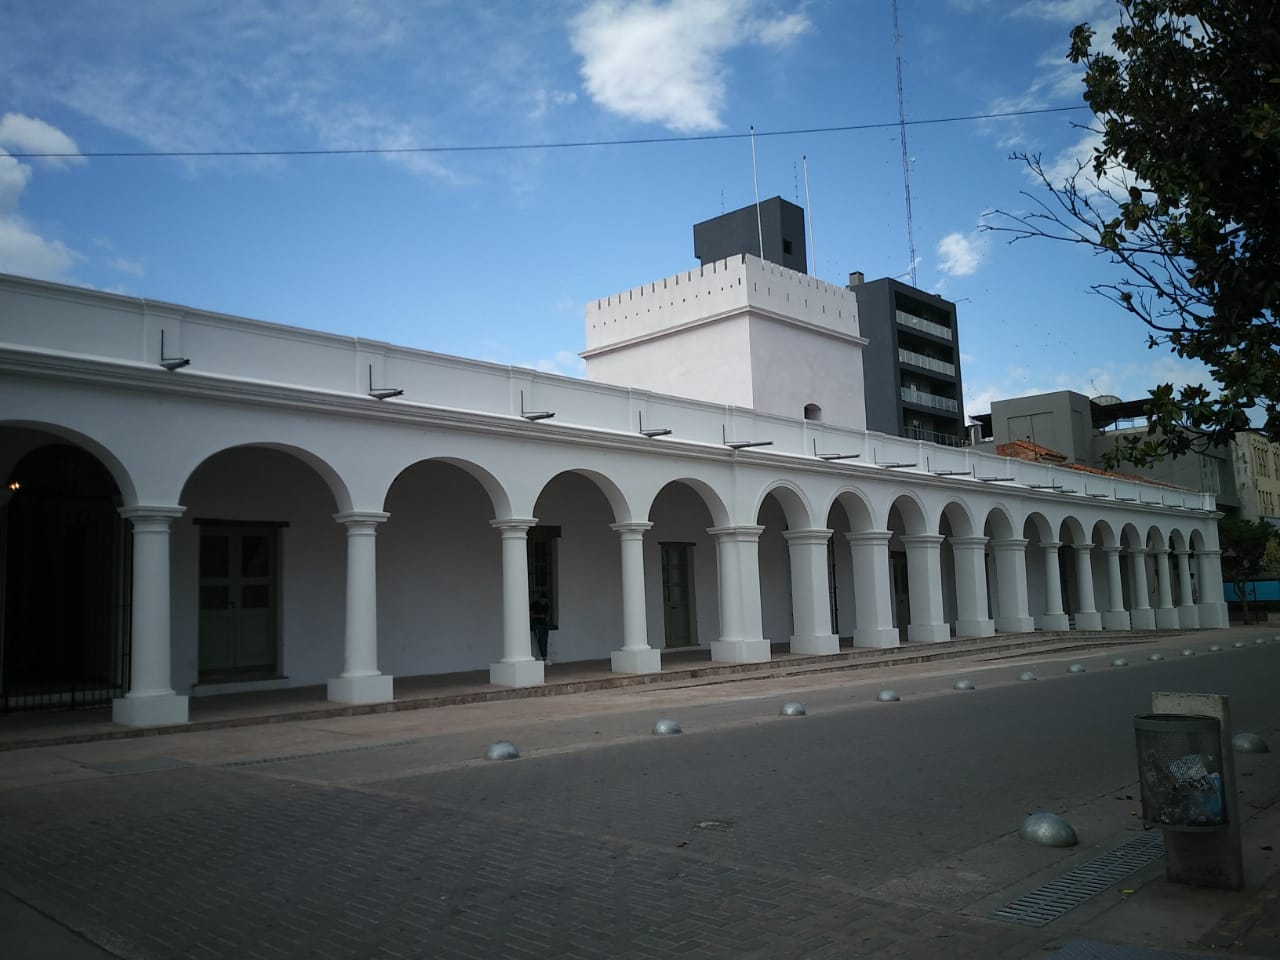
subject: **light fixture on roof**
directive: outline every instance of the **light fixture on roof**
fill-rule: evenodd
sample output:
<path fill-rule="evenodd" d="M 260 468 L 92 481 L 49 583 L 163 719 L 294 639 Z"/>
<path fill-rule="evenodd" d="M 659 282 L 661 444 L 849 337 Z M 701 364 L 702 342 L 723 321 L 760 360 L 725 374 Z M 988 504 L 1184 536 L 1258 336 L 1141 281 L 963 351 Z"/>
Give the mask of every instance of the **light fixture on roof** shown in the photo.
<path fill-rule="evenodd" d="M 722 423 L 722 442 L 728 447 L 732 449 L 737 450 L 755 447 L 760 447 L 772 445 L 773 441 L 728 441 L 727 436 L 726 427 Z"/>
<path fill-rule="evenodd" d="M 650 438 L 669 435 L 673 431 L 669 428 L 652 428 L 646 429 L 643 424 L 643 412 L 638 410 L 639 433 L 644 436 Z"/>
<path fill-rule="evenodd" d="M 918 465 L 914 462 L 879 462 L 877 453 L 873 448 L 873 463 L 878 466 L 887 469 L 893 469 L 910 468 Z"/>
<path fill-rule="evenodd" d="M 520 415 L 525 419 L 532 422 L 536 421 L 549 419 L 555 416 L 555 413 L 550 411 L 538 411 L 526 410 L 524 404 L 524 393 L 522 389 L 520 393 L 521 407 L 521 411 Z"/>
<path fill-rule="evenodd" d="M 368 395 L 376 399 L 381 400 L 389 399 L 403 394 L 403 390 L 398 388 L 380 387 L 373 387 L 373 376 L 372 365 L 370 362 L 369 367 L 369 384 Z"/>
<path fill-rule="evenodd" d="M 849 453 L 845 454 L 837 453 L 818 453 L 817 446 L 817 440 L 816 436 L 813 440 L 814 457 L 826 461 L 834 461 L 857 458 L 862 455 L 858 453 Z"/>
<path fill-rule="evenodd" d="M 1012 482 L 1016 480 L 1015 476 L 1006 477 L 988 476 L 990 477 L 977 476 L 976 479 L 985 483 L 993 483 Z"/>
<path fill-rule="evenodd" d="M 935 476 L 946 477 L 954 476 L 973 475 L 975 467 L 967 470 L 942 470 L 936 471 L 932 470 L 931 465 L 930 458 L 926 456 L 926 469 Z"/>
<path fill-rule="evenodd" d="M 1055 483 L 1050 483 L 1046 484 L 1027 484 L 1028 489 L 1046 489 L 1061 492 L 1064 488 L 1060 485 Z"/>
<path fill-rule="evenodd" d="M 175 371 L 184 367 L 191 363 L 190 359 L 185 357 L 167 357 L 166 354 L 164 341 L 165 333 L 162 328 L 160 340 L 160 350 L 161 356 L 159 363 L 163 368 L 169 371 Z"/>
<path fill-rule="evenodd" d="M 17 480 L 12 480 L 7 485 L 7 489 L 11 492 L 17 492 L 21 487 L 21 482 Z"/>

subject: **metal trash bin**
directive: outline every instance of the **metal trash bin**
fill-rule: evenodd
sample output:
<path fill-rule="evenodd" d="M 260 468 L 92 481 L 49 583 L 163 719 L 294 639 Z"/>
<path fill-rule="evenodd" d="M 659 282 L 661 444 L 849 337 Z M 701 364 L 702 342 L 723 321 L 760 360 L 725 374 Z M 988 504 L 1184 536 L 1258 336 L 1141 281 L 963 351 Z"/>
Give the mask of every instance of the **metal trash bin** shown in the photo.
<path fill-rule="evenodd" d="M 1138 761 L 1140 794 L 1144 827 L 1180 831 L 1200 831 L 1224 829 L 1227 821 L 1223 787 L 1220 724 L 1216 718 L 1175 714 L 1136 715 L 1134 722 Z"/>

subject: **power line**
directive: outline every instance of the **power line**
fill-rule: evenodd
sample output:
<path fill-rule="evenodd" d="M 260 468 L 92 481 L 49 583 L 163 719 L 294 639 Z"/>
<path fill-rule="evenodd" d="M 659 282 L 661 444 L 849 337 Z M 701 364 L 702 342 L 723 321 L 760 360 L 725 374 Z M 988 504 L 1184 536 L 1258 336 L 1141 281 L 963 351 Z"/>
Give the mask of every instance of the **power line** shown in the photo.
<path fill-rule="evenodd" d="M 12 152 L 7 154 L 16 159 L 164 158 L 208 158 L 382 155 L 519 151 L 734 140 L 750 138 L 749 132 L 607 140 L 592 140 L 502 144 L 484 144 L 387 148 L 326 148 L 285 150 L 131 151 L 48 152 Z M 1081 105 L 964 115 L 905 121 L 906 126 L 932 125 L 1065 112 L 1089 109 L 1086 105 Z M 850 132 L 900 127 L 902 120 L 861 124 L 755 132 L 755 137 L 772 137 Z"/>

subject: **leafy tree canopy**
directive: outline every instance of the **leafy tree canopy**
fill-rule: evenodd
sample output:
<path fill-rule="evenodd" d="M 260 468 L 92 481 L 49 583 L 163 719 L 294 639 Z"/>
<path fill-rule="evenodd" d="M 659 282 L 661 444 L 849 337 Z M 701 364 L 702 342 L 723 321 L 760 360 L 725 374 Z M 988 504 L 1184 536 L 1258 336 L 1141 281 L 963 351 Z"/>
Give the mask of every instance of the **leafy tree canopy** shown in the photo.
<path fill-rule="evenodd" d="M 1037 205 L 1030 213 L 999 212 L 987 228 L 1013 234 L 1011 242 L 1033 237 L 1061 240 L 1104 254 L 1121 267 L 1119 279 L 1092 287 L 1148 325 L 1148 347 L 1168 347 L 1178 356 L 1202 360 L 1222 389 L 1164 384 L 1152 389 L 1147 437 L 1132 437 L 1110 457 L 1142 464 L 1221 443 L 1250 425 L 1250 410 L 1266 417 L 1260 432 L 1280 442 L 1280 338 L 1276 312 L 1280 283 L 1280 4 L 1265 0 L 1118 0 L 1121 19 L 1108 44 L 1088 23 L 1073 28 L 1068 60 L 1085 67 L 1085 99 L 1094 112 L 1094 155 L 1062 180 L 1036 154 L 1017 154 L 1048 191 L 1048 198 L 1027 194 Z"/>

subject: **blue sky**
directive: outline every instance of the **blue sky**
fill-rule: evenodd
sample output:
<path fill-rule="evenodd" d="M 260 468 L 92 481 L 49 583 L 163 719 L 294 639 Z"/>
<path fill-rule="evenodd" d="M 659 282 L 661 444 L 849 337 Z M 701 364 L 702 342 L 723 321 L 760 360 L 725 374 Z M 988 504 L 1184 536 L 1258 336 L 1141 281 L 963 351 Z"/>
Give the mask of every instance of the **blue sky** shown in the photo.
<path fill-rule="evenodd" d="M 898 114 L 891 0 L 216 0 L 0 0 L 0 270 L 482 359 L 580 375 L 584 307 L 590 301 L 694 266 L 691 224 L 753 201 L 750 141 L 741 139 L 529 150 L 276 157 L 35 159 L 12 156 L 39 152 L 254 151 L 555 143 L 893 124 Z M 1135 397 L 1160 380 L 1200 382 L 1204 368 L 1147 348 L 1144 327 L 1086 288 L 1111 274 L 1104 261 L 1047 241 L 1009 245 L 977 227 L 992 209 L 1026 210 L 1033 184 L 1009 152 L 1023 149 L 1064 164 L 1087 148 L 1083 111 L 908 127 L 918 286 L 958 302 L 968 413 L 982 412 L 991 399 L 1062 388 Z M 1111 0 L 899 0 L 905 110 L 909 121 L 1082 104 L 1080 77 L 1064 58 L 1071 26 L 1086 19 L 1107 34 L 1117 12 Z M 816 275 L 829 282 L 906 275 L 910 267 L 897 125 L 854 131 L 757 137 L 760 194 L 805 203 L 801 156 L 808 158 Z"/>

